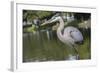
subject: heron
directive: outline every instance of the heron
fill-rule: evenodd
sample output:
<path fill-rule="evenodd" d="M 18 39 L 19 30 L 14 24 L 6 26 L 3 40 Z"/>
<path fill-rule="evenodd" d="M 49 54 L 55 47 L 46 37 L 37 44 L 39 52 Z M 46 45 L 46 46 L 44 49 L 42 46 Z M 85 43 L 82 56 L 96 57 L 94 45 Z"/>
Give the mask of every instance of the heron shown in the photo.
<path fill-rule="evenodd" d="M 63 43 L 68 45 L 76 51 L 77 55 L 78 56 L 74 56 L 68 55 L 70 56 L 69 60 L 73 60 L 71 59 L 78 60 L 79 59 L 79 55 L 78 50 L 79 49 L 75 48 L 76 44 L 78 43 L 82 44 L 83 42 L 83 36 L 81 32 L 80 32 L 78 28 L 77 30 L 77 28 L 72 26 L 68 26 L 64 28 L 64 24 L 65 26 L 63 18 L 60 16 L 53 16 L 49 21 L 48 19 L 47 23 L 51 24 L 49 23 L 59 22 L 58 25 L 58 27 L 56 31 L 58 39 Z M 63 30 L 63 34 L 62 32 Z"/>

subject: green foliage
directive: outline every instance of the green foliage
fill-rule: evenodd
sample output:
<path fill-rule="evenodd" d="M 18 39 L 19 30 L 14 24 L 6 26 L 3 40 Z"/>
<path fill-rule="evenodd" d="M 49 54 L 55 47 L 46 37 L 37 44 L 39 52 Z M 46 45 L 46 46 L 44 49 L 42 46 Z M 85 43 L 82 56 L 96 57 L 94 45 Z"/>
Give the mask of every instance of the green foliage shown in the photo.
<path fill-rule="evenodd" d="M 47 11 L 41 11 L 29 10 L 23 10 L 23 19 L 33 20 L 33 19 L 38 17 L 39 18 L 41 19 L 45 17 L 49 16 L 53 14 L 53 12 Z"/>
<path fill-rule="evenodd" d="M 45 17 L 49 16 L 53 13 L 49 11 L 37 11 L 36 13 L 39 18 L 41 19 Z"/>

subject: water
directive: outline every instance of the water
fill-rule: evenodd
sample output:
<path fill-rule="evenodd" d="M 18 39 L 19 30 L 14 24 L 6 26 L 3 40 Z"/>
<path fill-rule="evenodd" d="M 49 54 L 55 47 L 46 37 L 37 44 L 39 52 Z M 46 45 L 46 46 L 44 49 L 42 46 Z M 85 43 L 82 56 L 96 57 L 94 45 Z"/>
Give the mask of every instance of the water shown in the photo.
<path fill-rule="evenodd" d="M 60 41 L 59 40 L 56 34 L 56 31 L 46 30 L 39 30 L 34 33 L 33 32 L 29 33 L 23 33 L 23 62 L 33 62 L 48 61 L 57 61 L 64 60 L 68 60 L 70 54 L 72 55 L 76 55 L 76 54 L 75 50 L 71 49 L 70 48 L 69 46 L 64 44 Z M 90 37 L 88 33 L 87 35 L 85 34 L 84 33 L 88 31 L 84 31 L 83 35 L 84 34 L 85 39 L 84 42 L 84 44 L 82 45 L 77 47 L 79 51 L 80 59 L 90 59 L 90 53 L 91 55 L 90 48 Z M 71 60 L 74 58 L 70 58 Z M 71 56 L 74 57 L 75 59 L 75 56 Z M 89 31 L 90 33 L 90 30 Z"/>

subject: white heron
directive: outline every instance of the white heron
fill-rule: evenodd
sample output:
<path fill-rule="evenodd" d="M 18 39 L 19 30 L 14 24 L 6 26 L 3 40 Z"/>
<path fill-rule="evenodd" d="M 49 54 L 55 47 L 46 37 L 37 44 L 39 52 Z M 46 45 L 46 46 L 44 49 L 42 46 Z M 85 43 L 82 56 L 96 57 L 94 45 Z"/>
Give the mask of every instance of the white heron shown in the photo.
<path fill-rule="evenodd" d="M 70 47 L 74 49 L 77 53 L 77 56 L 71 56 L 71 54 L 69 59 L 72 60 L 74 57 L 74 61 L 76 59 L 77 60 L 79 56 L 77 48 L 75 48 L 76 43 L 82 43 L 83 41 L 83 36 L 81 32 L 76 28 L 72 26 L 67 26 L 69 27 L 64 28 L 64 21 L 62 17 L 61 16 L 58 16 L 54 17 L 47 21 L 49 22 L 46 23 L 50 23 L 57 22 L 58 20 L 59 24 L 59 25 L 57 29 L 57 36 L 59 40 L 65 44 L 69 45 Z M 63 34 L 62 32 L 63 30 Z"/>

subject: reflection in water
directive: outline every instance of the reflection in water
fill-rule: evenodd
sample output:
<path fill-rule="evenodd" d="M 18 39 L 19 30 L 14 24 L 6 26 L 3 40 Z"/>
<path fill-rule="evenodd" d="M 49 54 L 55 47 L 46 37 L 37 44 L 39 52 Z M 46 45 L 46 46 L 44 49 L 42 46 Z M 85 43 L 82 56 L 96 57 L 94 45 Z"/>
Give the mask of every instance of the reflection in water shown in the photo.
<path fill-rule="evenodd" d="M 75 57 L 74 55 L 76 54 L 74 50 L 70 49 L 68 45 L 66 45 L 59 41 L 58 37 L 57 39 L 56 31 L 46 30 L 41 30 L 36 31 L 36 33 L 23 33 L 23 62 L 31 62 L 46 61 L 66 60 L 69 59 L 69 60 L 73 60 Z M 80 46 L 78 46 L 79 53 L 80 55 L 80 59 L 89 59 L 91 58 L 90 53 L 90 29 L 85 31 L 81 29 L 79 30 L 84 31 L 83 36 L 85 37 L 84 44 Z"/>

